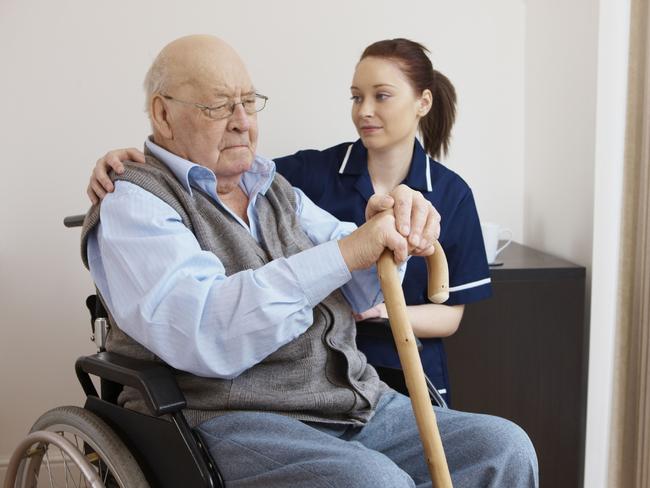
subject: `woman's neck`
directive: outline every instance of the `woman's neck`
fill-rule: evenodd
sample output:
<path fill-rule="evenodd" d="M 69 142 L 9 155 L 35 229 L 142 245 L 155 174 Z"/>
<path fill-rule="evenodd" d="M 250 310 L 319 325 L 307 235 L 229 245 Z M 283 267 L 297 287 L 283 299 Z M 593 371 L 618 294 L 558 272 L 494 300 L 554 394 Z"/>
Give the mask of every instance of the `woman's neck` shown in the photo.
<path fill-rule="evenodd" d="M 413 140 L 408 140 L 403 143 L 381 151 L 368 149 L 368 169 L 375 193 L 385 194 L 390 192 L 403 181 L 408 173 L 413 154 Z"/>

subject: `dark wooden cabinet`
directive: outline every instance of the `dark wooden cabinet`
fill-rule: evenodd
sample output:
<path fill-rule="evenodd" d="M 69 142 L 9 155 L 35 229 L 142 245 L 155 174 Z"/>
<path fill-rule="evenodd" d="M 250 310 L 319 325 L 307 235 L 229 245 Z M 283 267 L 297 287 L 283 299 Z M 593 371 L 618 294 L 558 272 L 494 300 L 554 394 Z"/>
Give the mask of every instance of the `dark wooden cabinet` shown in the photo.
<path fill-rule="evenodd" d="M 583 475 L 587 385 L 588 329 L 585 319 L 585 268 L 513 242 L 498 258 L 504 265 L 491 268 L 493 298 L 468 305 L 459 331 L 445 342 L 451 380 L 453 409 L 492 414 L 512 420 L 526 431 L 535 445 L 540 465 L 540 487 L 545 488 L 583 487 Z"/>

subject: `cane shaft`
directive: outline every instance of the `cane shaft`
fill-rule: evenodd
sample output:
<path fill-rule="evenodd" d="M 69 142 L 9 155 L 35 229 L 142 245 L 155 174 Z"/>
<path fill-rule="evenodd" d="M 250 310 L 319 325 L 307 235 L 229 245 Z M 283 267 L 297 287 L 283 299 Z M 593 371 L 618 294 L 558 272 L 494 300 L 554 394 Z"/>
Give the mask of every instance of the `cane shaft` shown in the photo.
<path fill-rule="evenodd" d="M 415 416 L 420 436 L 422 441 L 427 464 L 430 473 L 434 488 L 453 488 L 443 448 L 434 413 L 426 384 L 425 378 L 414 335 L 408 317 L 403 293 L 393 257 L 392 252 L 385 250 L 378 262 L 378 274 L 384 297 L 391 327 Z"/>

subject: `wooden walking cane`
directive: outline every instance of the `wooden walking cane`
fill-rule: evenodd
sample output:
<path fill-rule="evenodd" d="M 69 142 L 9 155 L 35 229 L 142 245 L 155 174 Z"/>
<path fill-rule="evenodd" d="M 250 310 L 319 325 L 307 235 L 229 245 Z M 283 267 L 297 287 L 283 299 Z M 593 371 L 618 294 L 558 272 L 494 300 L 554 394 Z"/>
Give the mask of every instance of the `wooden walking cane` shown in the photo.
<path fill-rule="evenodd" d="M 380 257 L 377 264 L 379 279 L 384 297 L 390 324 L 412 405 L 423 446 L 427 464 L 434 488 L 452 488 L 451 478 L 426 383 L 423 369 L 413 332 L 407 314 L 404 296 L 392 252 L 387 248 Z M 435 241 L 435 253 L 427 258 L 429 299 L 435 303 L 442 303 L 448 299 L 448 268 L 445 254 L 439 243 Z"/>

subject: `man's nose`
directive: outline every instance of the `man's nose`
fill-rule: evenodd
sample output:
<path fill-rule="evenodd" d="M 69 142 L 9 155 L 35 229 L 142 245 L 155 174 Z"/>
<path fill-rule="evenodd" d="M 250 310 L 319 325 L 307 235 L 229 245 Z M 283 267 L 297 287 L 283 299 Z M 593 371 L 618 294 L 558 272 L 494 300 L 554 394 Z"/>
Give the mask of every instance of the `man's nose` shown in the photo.
<path fill-rule="evenodd" d="M 242 102 L 236 102 L 233 107 L 233 112 L 229 119 L 229 126 L 231 130 L 237 130 L 243 132 L 249 130 L 250 125 L 250 121 L 249 116 L 245 110 Z"/>

